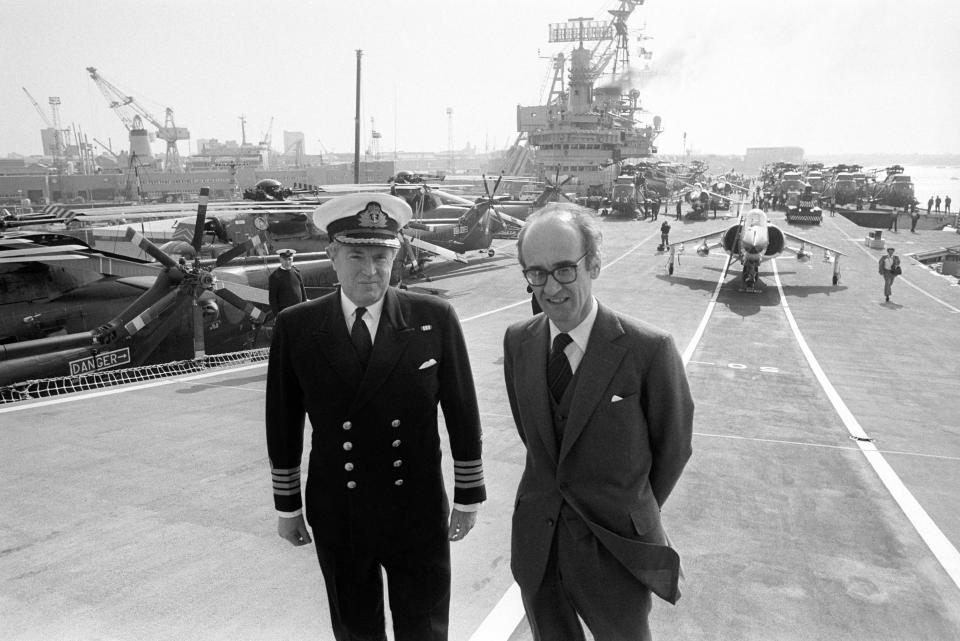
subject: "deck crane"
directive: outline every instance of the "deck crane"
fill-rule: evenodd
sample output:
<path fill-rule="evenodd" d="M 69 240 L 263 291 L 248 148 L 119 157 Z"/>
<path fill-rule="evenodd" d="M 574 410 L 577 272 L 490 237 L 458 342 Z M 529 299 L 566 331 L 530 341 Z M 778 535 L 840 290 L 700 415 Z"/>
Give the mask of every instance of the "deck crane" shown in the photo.
<path fill-rule="evenodd" d="M 610 67 L 609 73 L 613 76 L 625 73 L 629 67 L 629 32 L 627 21 L 637 6 L 643 5 L 644 0 L 618 0 L 618 8 L 607 10 L 612 17 L 610 21 L 605 23 L 589 17 L 570 18 L 566 24 L 551 25 L 550 42 L 579 42 L 582 48 L 585 41 L 596 41 L 589 57 L 590 63 L 587 75 L 590 82 L 595 82 Z M 567 59 L 562 52 L 553 56 L 553 79 L 547 103 L 550 106 L 562 106 L 567 99 L 564 77 L 565 63 Z M 644 49 L 643 55 L 648 55 Z"/>
<path fill-rule="evenodd" d="M 190 139 L 188 128 L 182 127 L 176 127 L 173 110 L 167 106 L 165 110 L 165 119 L 163 124 L 138 102 L 133 96 L 127 95 L 111 83 L 102 77 L 94 67 L 86 67 L 88 73 L 107 100 L 109 105 L 121 120 L 129 132 L 135 129 L 142 129 L 142 119 L 146 119 L 158 129 L 157 137 L 166 142 L 166 155 L 165 170 L 169 172 L 183 172 L 183 167 L 177 147 L 177 141 Z"/>
<path fill-rule="evenodd" d="M 607 37 L 599 40 L 594 47 L 591 57 L 592 62 L 591 72 L 595 79 L 601 75 L 612 61 L 611 75 L 616 76 L 617 72 L 624 73 L 629 67 L 629 33 L 627 25 L 627 20 L 638 5 L 642 5 L 644 0 L 619 0 L 619 8 L 607 10 L 613 17 L 609 24 L 610 31 Z"/>

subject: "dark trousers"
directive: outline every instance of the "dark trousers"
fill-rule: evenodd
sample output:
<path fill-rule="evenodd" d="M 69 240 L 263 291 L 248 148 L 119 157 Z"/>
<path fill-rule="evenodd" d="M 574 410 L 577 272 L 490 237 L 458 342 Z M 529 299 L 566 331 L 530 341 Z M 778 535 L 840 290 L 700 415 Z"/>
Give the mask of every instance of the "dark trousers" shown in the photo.
<path fill-rule="evenodd" d="M 650 591 L 639 586 L 636 580 L 597 540 L 582 521 L 565 506 L 556 529 L 544 578 L 539 588 L 531 593 L 522 592 L 522 600 L 535 641 L 584 641 L 585 637 L 580 618 L 585 623 L 596 641 L 651 641 L 648 619 L 652 604 Z"/>
<path fill-rule="evenodd" d="M 450 595 L 450 563 L 449 540 L 444 536 L 433 542 L 424 541 L 417 549 L 376 553 L 347 545 L 333 545 L 317 542 L 317 552 L 327 591 L 334 637 L 338 641 L 386 641 L 382 574 L 381 567 L 386 574 L 395 641 L 447 641 Z"/>
<path fill-rule="evenodd" d="M 892 285 L 894 281 L 896 276 L 892 272 L 888 271 L 884 271 L 882 275 L 884 279 L 884 294 L 886 298 L 892 295 Z"/>

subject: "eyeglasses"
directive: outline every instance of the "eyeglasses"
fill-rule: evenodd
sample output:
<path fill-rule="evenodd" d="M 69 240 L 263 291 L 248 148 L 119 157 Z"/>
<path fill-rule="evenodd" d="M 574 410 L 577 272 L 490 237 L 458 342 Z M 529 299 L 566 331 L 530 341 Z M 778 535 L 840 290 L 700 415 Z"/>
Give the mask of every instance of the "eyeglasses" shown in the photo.
<path fill-rule="evenodd" d="M 557 283 L 562 284 L 569 284 L 575 282 L 578 276 L 578 263 L 587 256 L 589 252 L 585 253 L 572 264 L 566 264 L 556 267 L 552 270 L 546 270 L 539 268 L 531 268 L 523 270 L 523 274 L 525 278 L 530 285 L 539 287 L 546 285 L 548 276 L 552 276 Z"/>

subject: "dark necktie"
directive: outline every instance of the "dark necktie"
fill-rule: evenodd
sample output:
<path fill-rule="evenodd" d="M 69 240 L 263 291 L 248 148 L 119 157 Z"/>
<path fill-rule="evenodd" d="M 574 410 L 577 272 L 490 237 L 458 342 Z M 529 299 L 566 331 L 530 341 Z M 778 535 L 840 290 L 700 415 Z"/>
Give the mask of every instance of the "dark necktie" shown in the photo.
<path fill-rule="evenodd" d="M 367 311 L 365 307 L 358 307 L 355 312 L 355 320 L 352 327 L 351 334 L 351 338 L 363 369 L 367 366 L 373 346 L 371 336 L 368 328 L 362 317 Z"/>
<path fill-rule="evenodd" d="M 554 401 L 559 403 L 573 375 L 569 361 L 563 349 L 573 341 L 567 333 L 560 333 L 554 339 L 547 370 L 547 382 Z"/>

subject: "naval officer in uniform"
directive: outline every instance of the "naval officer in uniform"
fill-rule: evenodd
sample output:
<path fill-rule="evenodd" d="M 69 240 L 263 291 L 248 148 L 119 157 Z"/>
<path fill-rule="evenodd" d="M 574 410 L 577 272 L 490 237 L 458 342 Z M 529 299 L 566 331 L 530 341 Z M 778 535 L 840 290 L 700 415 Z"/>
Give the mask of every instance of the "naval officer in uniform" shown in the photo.
<path fill-rule="evenodd" d="M 314 210 L 314 222 L 332 240 L 327 250 L 341 283 L 338 291 L 286 310 L 278 316 L 270 352 L 266 396 L 266 432 L 280 536 L 298 546 L 312 541 L 303 516 L 310 525 L 326 587 L 335 639 L 386 640 L 381 568 L 386 575 L 396 641 L 446 641 L 450 595 L 450 542 L 462 539 L 472 528 L 485 493 L 481 457 L 481 432 L 475 389 L 462 330 L 453 308 L 445 300 L 389 287 L 391 267 L 399 247 L 398 230 L 412 217 L 410 207 L 400 198 L 378 194 L 350 194 L 330 200 Z M 451 513 L 443 483 L 437 405 L 443 409 L 454 466 L 454 501 Z M 301 499 L 300 472 L 305 416 L 313 427 L 306 497 Z"/>
<path fill-rule="evenodd" d="M 279 249 L 277 253 L 280 260 L 280 267 L 270 274 L 268 281 L 269 304 L 275 316 L 286 308 L 304 301 L 307 299 L 302 277 L 298 269 L 294 266 L 293 258 L 297 251 L 291 249 Z"/>

